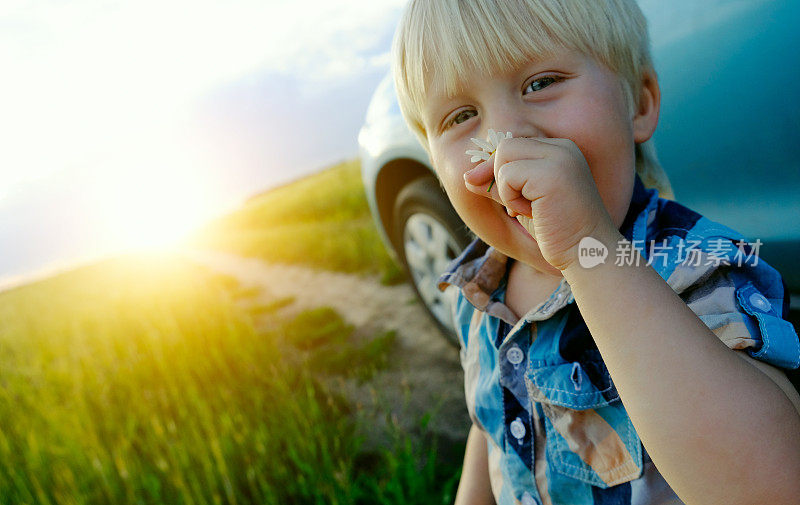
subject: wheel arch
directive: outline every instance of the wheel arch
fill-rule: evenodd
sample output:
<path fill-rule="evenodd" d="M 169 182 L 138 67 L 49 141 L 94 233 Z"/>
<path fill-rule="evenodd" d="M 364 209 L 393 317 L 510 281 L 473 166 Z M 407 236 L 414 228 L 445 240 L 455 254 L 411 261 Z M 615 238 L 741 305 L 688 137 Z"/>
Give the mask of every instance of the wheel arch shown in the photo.
<path fill-rule="evenodd" d="M 395 228 L 395 204 L 400 193 L 406 185 L 421 177 L 435 175 L 429 167 L 419 161 L 407 158 L 398 158 L 390 161 L 383 166 L 376 179 L 375 188 L 376 202 L 380 219 L 386 235 L 396 251 L 401 244 L 397 243 L 397 234 Z M 443 198 L 447 198 L 440 185 L 440 189 Z"/>

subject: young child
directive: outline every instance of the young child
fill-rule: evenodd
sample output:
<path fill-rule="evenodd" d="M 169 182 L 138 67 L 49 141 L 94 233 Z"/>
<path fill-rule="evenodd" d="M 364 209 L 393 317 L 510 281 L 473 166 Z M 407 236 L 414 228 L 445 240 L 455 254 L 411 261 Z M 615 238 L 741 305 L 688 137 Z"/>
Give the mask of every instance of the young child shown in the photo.
<path fill-rule="evenodd" d="M 780 274 L 757 257 L 755 246 L 736 232 L 671 201 L 670 187 L 647 144 L 657 124 L 660 100 L 657 78 L 650 59 L 645 21 L 634 0 L 411 0 L 393 43 L 395 82 L 403 115 L 427 149 L 439 179 L 456 211 L 478 237 L 443 276 L 441 287 L 452 286 L 468 410 L 472 421 L 456 503 L 545 504 L 786 504 L 800 501 L 800 399 L 780 368 L 798 368 L 800 344 L 793 328 L 785 319 L 789 301 Z"/>

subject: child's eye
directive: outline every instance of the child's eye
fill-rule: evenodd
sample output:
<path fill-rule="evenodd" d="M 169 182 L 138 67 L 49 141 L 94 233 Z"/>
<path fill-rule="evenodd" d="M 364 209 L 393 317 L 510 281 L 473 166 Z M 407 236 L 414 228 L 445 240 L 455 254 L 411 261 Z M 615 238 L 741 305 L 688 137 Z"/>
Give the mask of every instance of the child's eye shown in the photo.
<path fill-rule="evenodd" d="M 525 89 L 525 92 L 531 92 L 538 91 L 545 88 L 550 85 L 561 80 L 561 78 L 554 76 L 547 76 L 539 78 L 532 80 Z"/>
<path fill-rule="evenodd" d="M 450 120 L 445 124 L 445 129 L 450 127 L 455 124 L 461 124 L 478 113 L 472 109 L 467 109 L 459 112 Z"/>

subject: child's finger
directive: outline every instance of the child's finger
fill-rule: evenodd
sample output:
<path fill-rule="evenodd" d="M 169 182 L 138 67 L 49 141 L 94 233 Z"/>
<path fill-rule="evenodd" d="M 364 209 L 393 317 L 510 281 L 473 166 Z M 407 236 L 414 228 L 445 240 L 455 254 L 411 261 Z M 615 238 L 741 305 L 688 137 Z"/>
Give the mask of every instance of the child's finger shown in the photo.
<path fill-rule="evenodd" d="M 504 205 L 500 198 L 497 185 L 493 177 L 488 181 L 490 182 L 477 185 L 473 185 L 465 181 L 465 186 L 467 190 L 482 197 L 488 198 L 502 205 Z"/>
<path fill-rule="evenodd" d="M 489 198 L 506 207 L 506 211 L 510 217 L 515 217 L 519 214 L 530 217 L 531 213 L 530 202 L 523 197 L 507 202 L 503 202 L 499 193 L 499 188 L 493 177 L 488 183 L 484 183 L 480 185 L 472 185 L 465 181 L 465 185 L 469 191 L 484 197 Z"/>
<path fill-rule="evenodd" d="M 507 163 L 518 160 L 529 159 L 539 159 L 553 156 L 563 147 L 564 139 L 558 139 L 539 137 L 514 137 L 516 138 L 505 139 L 499 144 L 494 156 L 496 169 Z"/>
<path fill-rule="evenodd" d="M 499 196 L 498 190 L 496 186 L 494 178 L 492 177 L 485 182 L 478 184 L 472 184 L 467 181 L 465 176 L 465 186 L 469 191 L 481 196 L 497 201 L 498 203 L 502 203 Z"/>
<path fill-rule="evenodd" d="M 477 186 L 481 186 L 488 185 L 494 178 L 494 158 L 490 157 L 488 160 L 482 162 L 472 169 L 464 174 L 464 180 L 468 185 Z"/>
<path fill-rule="evenodd" d="M 495 183 L 494 172 L 494 152 L 488 160 L 481 162 L 474 168 L 464 174 L 465 187 L 470 191 L 481 196 L 486 197 L 501 203 L 499 196 L 498 190 Z"/>
<path fill-rule="evenodd" d="M 509 215 L 512 217 L 516 217 L 517 215 L 521 215 L 527 217 L 532 217 L 531 202 L 524 197 L 521 196 L 512 200 L 505 202 L 505 206 Z"/>
<path fill-rule="evenodd" d="M 509 162 L 495 170 L 495 179 L 497 183 L 500 203 L 516 213 L 531 217 L 531 203 L 530 196 L 531 185 L 537 185 L 536 180 L 545 168 L 541 160 L 532 160 L 528 159 Z"/>

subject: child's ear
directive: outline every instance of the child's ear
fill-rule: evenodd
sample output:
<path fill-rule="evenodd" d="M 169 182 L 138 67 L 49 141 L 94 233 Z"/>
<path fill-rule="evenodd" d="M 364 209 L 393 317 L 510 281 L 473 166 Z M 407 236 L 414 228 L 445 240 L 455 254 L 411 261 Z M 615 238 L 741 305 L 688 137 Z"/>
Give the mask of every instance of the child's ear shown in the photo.
<path fill-rule="evenodd" d="M 633 120 L 633 129 L 634 141 L 637 143 L 643 143 L 651 138 L 655 130 L 658 120 L 660 108 L 660 90 L 657 77 L 655 73 L 652 69 L 648 69 L 643 73 L 640 92 Z"/>

